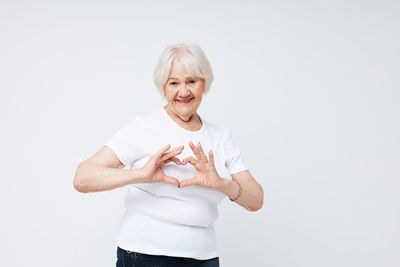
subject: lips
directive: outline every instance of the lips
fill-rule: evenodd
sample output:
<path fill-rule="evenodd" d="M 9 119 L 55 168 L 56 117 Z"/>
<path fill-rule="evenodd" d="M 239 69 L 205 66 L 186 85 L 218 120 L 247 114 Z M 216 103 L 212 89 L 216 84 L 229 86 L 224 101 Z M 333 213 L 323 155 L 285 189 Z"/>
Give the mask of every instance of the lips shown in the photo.
<path fill-rule="evenodd" d="M 189 98 L 191 99 L 183 100 L 175 100 L 178 101 L 179 103 L 186 104 L 191 103 L 193 98 Z"/>

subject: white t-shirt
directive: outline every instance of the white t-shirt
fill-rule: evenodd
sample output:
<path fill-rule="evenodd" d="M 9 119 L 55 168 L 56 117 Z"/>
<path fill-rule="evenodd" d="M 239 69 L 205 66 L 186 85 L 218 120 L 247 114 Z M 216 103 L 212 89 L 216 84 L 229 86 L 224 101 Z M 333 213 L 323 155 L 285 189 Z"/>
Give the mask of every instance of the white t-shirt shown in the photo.
<path fill-rule="evenodd" d="M 187 257 L 199 259 L 208 259 L 218 256 L 214 228 L 214 223 L 218 216 L 218 205 L 226 195 L 216 190 L 194 185 L 181 188 L 169 183 L 160 182 L 158 183 L 138 183 L 127 185 L 127 191 L 125 197 L 125 213 L 120 224 L 117 240 L 120 247 L 129 250 L 148 254 Z M 105 144 L 112 149 L 121 162 L 129 169 L 142 168 L 153 154 L 168 144 L 173 148 L 184 144 L 184 150 L 177 156 L 181 161 L 188 156 L 196 157 L 188 144 L 190 140 L 195 144 L 200 142 L 207 157 L 209 149 L 213 150 L 215 167 L 220 177 L 231 180 L 231 174 L 248 169 L 242 157 L 239 149 L 235 144 L 232 138 L 231 131 L 227 128 L 210 123 L 200 116 L 203 125 L 200 130 L 194 131 L 186 130 L 177 124 L 169 115 L 165 109 L 162 107 L 144 115 L 138 115 L 119 129 Z M 193 177 L 196 173 L 194 166 L 189 163 L 183 166 L 170 162 L 162 167 L 165 174 L 176 178 L 180 181 Z"/>

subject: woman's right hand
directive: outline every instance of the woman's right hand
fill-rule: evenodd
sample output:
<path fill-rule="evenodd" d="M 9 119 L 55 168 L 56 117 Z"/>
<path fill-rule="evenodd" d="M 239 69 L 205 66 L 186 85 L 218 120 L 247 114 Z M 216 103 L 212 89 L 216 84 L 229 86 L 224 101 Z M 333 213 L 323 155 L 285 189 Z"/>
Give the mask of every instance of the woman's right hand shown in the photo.
<path fill-rule="evenodd" d="M 184 147 L 183 145 L 174 148 L 170 150 L 167 150 L 170 148 L 170 144 L 161 149 L 151 156 L 145 165 L 140 169 L 144 178 L 146 183 L 165 182 L 170 183 L 178 186 L 180 183 L 180 181 L 174 177 L 168 176 L 162 171 L 161 167 L 168 163 L 172 161 L 178 165 L 182 165 L 179 159 L 175 156 L 181 153 Z"/>

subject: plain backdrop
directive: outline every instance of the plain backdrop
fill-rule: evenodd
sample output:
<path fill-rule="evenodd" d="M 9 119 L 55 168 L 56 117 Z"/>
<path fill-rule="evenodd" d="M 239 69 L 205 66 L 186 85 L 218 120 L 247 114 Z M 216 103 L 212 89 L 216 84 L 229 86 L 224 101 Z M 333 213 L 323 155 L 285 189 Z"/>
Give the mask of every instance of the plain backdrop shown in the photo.
<path fill-rule="evenodd" d="M 400 266 L 400 143 L 400 94 L 399 89 L 400 5 L 398 1 L 111 1 L 0 1 L 0 39 L 1 192 L 0 266 L 13 266 L 115 267 L 117 246 L 115 238 L 122 213 L 125 188 L 95 193 L 81 194 L 73 188 L 73 179 L 78 164 L 98 151 L 117 129 L 137 115 L 146 113 L 165 104 L 152 81 L 153 70 L 160 55 L 167 45 L 182 42 L 195 42 L 203 48 L 213 68 L 215 80 L 197 112 L 209 121 L 229 127 L 250 171 L 264 189 L 264 206 L 258 212 L 250 212 L 225 198 L 219 207 L 220 212 L 216 224 L 220 262 L 223 267 L 253 267 Z"/>

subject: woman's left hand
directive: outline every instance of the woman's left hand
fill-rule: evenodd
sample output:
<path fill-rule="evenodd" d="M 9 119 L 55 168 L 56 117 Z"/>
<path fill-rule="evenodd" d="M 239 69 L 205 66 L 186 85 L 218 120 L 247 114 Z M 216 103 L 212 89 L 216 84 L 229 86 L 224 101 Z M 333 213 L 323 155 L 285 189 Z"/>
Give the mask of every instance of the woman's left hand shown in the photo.
<path fill-rule="evenodd" d="M 209 159 L 208 159 L 204 152 L 200 142 L 195 146 L 190 140 L 189 145 L 196 157 L 190 156 L 182 160 L 182 165 L 186 165 L 186 163 L 192 164 L 195 168 L 197 172 L 195 176 L 191 178 L 181 181 L 179 187 L 181 188 L 186 186 L 195 185 L 201 186 L 214 189 L 218 188 L 222 180 L 222 179 L 218 174 L 215 167 L 214 162 L 214 156 L 212 150 L 208 151 Z"/>

